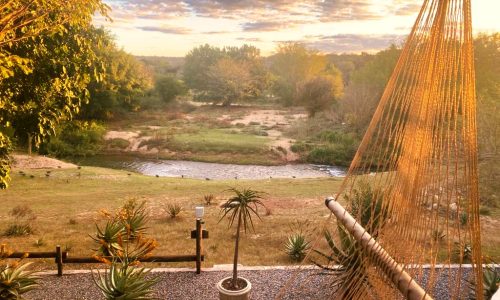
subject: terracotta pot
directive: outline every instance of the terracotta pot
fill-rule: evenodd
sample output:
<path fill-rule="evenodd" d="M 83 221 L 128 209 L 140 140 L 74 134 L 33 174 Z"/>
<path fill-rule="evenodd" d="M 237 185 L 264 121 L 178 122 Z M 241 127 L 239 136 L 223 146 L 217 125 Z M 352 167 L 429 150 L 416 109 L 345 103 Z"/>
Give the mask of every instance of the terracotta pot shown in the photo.
<path fill-rule="evenodd" d="M 217 288 L 219 292 L 219 299 L 222 300 L 246 300 L 250 299 L 251 284 L 247 279 L 240 277 L 237 278 L 244 280 L 247 284 L 246 287 L 240 290 L 235 291 L 226 289 L 222 286 L 222 282 L 226 280 L 232 278 L 230 277 L 226 277 L 218 282 L 217 287 Z"/>

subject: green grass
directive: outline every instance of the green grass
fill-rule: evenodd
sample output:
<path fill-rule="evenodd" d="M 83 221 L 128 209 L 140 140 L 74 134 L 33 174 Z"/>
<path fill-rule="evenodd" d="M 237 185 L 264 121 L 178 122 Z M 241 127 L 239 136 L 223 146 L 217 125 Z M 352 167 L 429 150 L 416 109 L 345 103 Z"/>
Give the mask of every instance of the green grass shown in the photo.
<path fill-rule="evenodd" d="M 227 222 L 218 223 L 219 217 L 219 204 L 231 194 L 225 191 L 230 187 L 250 188 L 266 192 L 265 204 L 270 207 L 271 214 L 267 216 L 262 212 L 262 221 L 256 221 L 256 234 L 251 233 L 243 237 L 241 247 L 241 263 L 245 265 L 279 265 L 291 263 L 283 250 L 289 224 L 295 220 L 310 220 L 318 226 L 328 214 L 323 199 L 337 190 L 341 183 L 340 179 L 329 178 L 311 179 L 235 180 L 213 181 L 186 179 L 150 177 L 128 172 L 102 168 L 82 167 L 82 169 L 53 169 L 50 178 L 45 177 L 45 170 L 23 170 L 36 178 L 18 176 L 18 170 L 14 171 L 11 187 L 0 192 L 2 207 L 0 214 L 0 231 L 5 230 L 12 221 L 8 213 L 14 207 L 20 205 L 28 205 L 38 217 L 33 223 L 34 234 L 20 237 L 12 237 L 0 236 L 0 241 L 19 251 L 53 251 L 58 244 L 71 247 L 70 256 L 91 256 L 96 245 L 88 235 L 95 232 L 94 222 L 99 218 L 98 211 L 102 208 L 113 211 L 119 208 L 128 197 L 147 200 L 151 213 L 149 234 L 158 240 L 160 246 L 154 253 L 158 255 L 194 254 L 195 242 L 188 237 L 195 224 L 194 207 L 204 205 L 203 195 L 212 194 L 216 197 L 213 205 L 206 207 L 205 227 L 210 233 L 210 238 L 204 241 L 204 248 L 207 255 L 205 266 L 216 264 L 230 263 L 233 249 L 233 230 L 227 230 Z M 170 218 L 166 210 L 169 203 L 179 203 L 184 211 L 175 219 Z M 47 260 L 47 264 L 38 267 L 54 268 L 53 260 Z M 193 266 L 192 262 L 166 265 L 169 266 Z M 35 246 L 35 241 L 41 238 L 45 241 L 43 245 Z"/>

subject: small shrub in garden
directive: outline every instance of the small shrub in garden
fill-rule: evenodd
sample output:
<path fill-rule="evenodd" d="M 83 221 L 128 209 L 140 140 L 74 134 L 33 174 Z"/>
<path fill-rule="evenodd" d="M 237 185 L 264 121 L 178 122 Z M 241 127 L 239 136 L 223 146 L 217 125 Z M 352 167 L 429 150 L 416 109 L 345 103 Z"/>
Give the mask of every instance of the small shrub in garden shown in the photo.
<path fill-rule="evenodd" d="M 460 224 L 463 226 L 467 224 L 468 222 L 468 214 L 466 212 L 462 212 L 461 214 L 460 212 Z"/>
<path fill-rule="evenodd" d="M 168 204 L 167 207 L 167 212 L 170 217 L 170 218 L 174 218 L 178 217 L 180 213 L 181 213 L 183 209 L 182 206 L 176 203 L 172 203 L 174 204 Z"/>
<path fill-rule="evenodd" d="M 33 212 L 28 206 L 24 205 L 20 205 L 13 208 L 9 213 L 12 219 L 12 223 L 8 225 L 4 232 L 4 236 L 18 236 L 29 235 L 34 233 L 33 222 L 36 218 L 36 216 Z"/>
<path fill-rule="evenodd" d="M 433 241 L 438 242 L 440 242 L 445 238 L 446 234 L 441 230 L 435 229 L 432 233 L 432 237 Z"/>
<path fill-rule="evenodd" d="M 205 203 L 207 206 L 210 206 L 215 199 L 215 196 L 212 194 L 207 194 L 206 196 L 205 194 L 203 198 Z"/>
<path fill-rule="evenodd" d="M 299 262 L 303 260 L 306 255 L 306 254 L 310 247 L 310 242 L 306 241 L 306 237 L 302 234 L 298 233 L 296 233 L 289 236 L 287 241 L 285 245 L 285 251 L 288 256 L 293 260 Z"/>

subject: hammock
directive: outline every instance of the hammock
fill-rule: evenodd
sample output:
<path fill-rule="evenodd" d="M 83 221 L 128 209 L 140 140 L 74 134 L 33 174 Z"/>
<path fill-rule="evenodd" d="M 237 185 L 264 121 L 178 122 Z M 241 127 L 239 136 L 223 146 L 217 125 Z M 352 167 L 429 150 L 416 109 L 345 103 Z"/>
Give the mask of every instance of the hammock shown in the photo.
<path fill-rule="evenodd" d="M 468 297 L 471 291 L 464 278 L 475 283 L 475 299 L 482 299 L 482 279 L 477 160 L 475 82 L 470 0 L 425 0 L 364 137 L 354 158 L 339 193 L 326 203 L 337 218 L 330 216 L 322 231 L 312 243 L 312 249 L 304 260 L 304 265 L 313 262 L 322 266 L 330 276 L 323 276 L 321 280 L 327 282 L 326 297 L 334 299 L 430 299 L 445 288 L 449 298 L 454 299 Z M 279 297 L 300 278 L 302 287 L 311 279 L 295 274 L 281 291 Z M 462 265 L 472 263 L 472 270 Z"/>

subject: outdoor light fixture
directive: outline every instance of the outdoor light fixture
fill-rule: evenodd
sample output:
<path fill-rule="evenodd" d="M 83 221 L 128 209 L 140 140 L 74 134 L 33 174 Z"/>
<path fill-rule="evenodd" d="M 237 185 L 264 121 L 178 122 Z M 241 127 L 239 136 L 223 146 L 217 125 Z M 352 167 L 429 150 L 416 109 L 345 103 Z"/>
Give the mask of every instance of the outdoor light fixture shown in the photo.
<path fill-rule="evenodd" d="M 203 217 L 204 213 L 204 207 L 202 206 L 197 206 L 199 207 L 195 207 L 195 216 L 197 219 L 201 219 Z"/>

